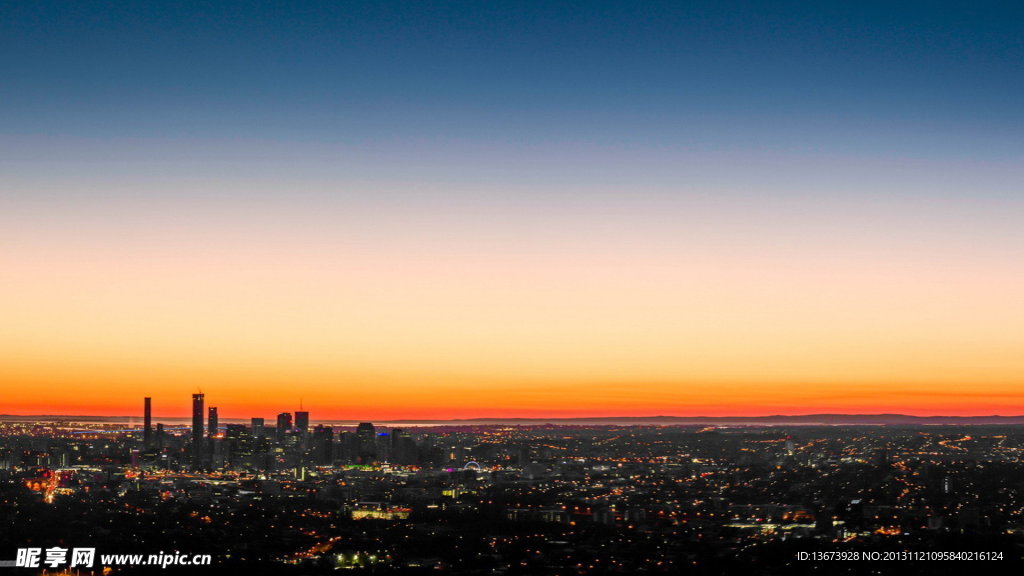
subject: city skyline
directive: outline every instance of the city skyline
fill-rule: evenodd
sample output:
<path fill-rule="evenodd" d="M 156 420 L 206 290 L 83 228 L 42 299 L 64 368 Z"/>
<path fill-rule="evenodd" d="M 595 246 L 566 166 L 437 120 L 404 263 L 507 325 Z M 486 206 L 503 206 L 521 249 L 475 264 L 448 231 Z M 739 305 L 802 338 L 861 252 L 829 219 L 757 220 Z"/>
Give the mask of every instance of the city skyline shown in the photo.
<path fill-rule="evenodd" d="M 678 3 L 337 5 L 138 3 L 123 7 L 16 2 L 0 16 L 0 242 L 2 253 L 0 358 L 7 413 L 132 414 L 137 390 L 186 417 L 178 391 L 200 389 L 218 398 L 221 418 L 272 415 L 301 397 L 333 419 L 805 414 L 809 413 L 1024 414 L 1024 195 L 1024 118 L 1018 7 L 761 4 Z"/>
<path fill-rule="evenodd" d="M 618 415 L 609 413 L 601 416 L 557 416 L 514 417 L 424 418 L 390 419 L 368 418 L 387 425 L 432 425 L 445 423 L 489 426 L 503 423 L 521 422 L 528 426 L 550 423 L 587 425 L 588 423 L 634 425 L 684 425 L 702 422 L 711 424 L 794 425 L 822 426 L 827 425 L 957 424 L 964 425 L 1007 424 L 1024 423 L 1024 414 L 991 414 L 983 415 L 872 413 L 822 413 L 745 415 L 741 414 L 697 415 L 650 414 L 642 415 Z M 149 446 L 153 440 L 154 425 L 162 426 L 169 421 L 180 420 L 178 430 L 188 430 L 189 437 L 212 438 L 229 423 L 249 423 L 254 427 L 264 427 L 265 417 L 258 417 L 253 414 L 242 416 L 240 411 L 233 412 L 231 417 L 220 418 L 219 407 L 206 405 L 206 393 L 192 393 L 192 406 L 190 415 L 166 414 L 153 414 L 153 397 L 142 397 L 142 414 L 64 414 L 56 412 L 49 414 L 12 414 L 0 413 L 0 419 L 15 422 L 22 418 L 40 418 L 57 422 L 69 418 L 82 418 L 84 423 L 95 417 L 97 423 L 120 424 L 127 422 L 141 421 L 142 425 L 138 430 L 143 432 L 143 446 Z M 328 416 L 333 412 L 328 408 L 326 417 L 311 418 L 301 399 L 296 410 L 277 413 L 277 428 L 309 431 L 311 423 L 342 425 L 353 425 L 367 418 L 338 418 Z M 274 413 L 282 407 L 265 408 Z"/>
<path fill-rule="evenodd" d="M 561 576 L 675 575 L 704 576 L 1020 573 L 1024 548 L 1024 3 L 670 0 L 418 1 L 232 0 L 3 0 L 0 7 L 0 565 L 24 574 L 100 576 L 188 575 Z"/>

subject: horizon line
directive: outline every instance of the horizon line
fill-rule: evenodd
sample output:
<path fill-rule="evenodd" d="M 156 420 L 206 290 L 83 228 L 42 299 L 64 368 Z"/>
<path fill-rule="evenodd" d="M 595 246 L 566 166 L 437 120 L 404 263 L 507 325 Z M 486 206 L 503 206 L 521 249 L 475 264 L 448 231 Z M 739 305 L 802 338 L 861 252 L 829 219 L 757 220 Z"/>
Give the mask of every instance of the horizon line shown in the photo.
<path fill-rule="evenodd" d="M 849 417 L 935 419 L 943 418 L 954 419 L 977 419 L 981 418 L 1024 419 L 1024 414 L 994 414 L 960 415 L 940 414 L 918 415 L 890 412 L 863 413 L 827 412 L 810 413 L 753 415 L 725 415 L 719 416 L 697 415 L 671 415 L 667 414 L 643 416 L 610 415 L 606 416 L 550 416 L 546 417 L 524 416 L 497 417 L 489 416 L 466 418 L 391 418 L 378 420 L 362 418 L 329 418 L 311 419 L 311 422 L 350 421 L 362 421 L 375 420 L 381 423 L 397 422 L 418 423 L 449 422 L 511 421 L 547 421 L 642 420 L 674 419 L 679 420 L 752 420 L 823 417 Z M 73 418 L 88 419 L 143 418 L 143 415 L 97 415 L 75 414 L 6 414 L 0 414 L 0 418 Z M 153 419 L 161 418 L 172 419 L 190 418 L 192 415 L 170 416 L 162 416 L 152 415 Z M 227 417 L 222 420 L 246 420 L 252 417 L 235 418 Z"/>

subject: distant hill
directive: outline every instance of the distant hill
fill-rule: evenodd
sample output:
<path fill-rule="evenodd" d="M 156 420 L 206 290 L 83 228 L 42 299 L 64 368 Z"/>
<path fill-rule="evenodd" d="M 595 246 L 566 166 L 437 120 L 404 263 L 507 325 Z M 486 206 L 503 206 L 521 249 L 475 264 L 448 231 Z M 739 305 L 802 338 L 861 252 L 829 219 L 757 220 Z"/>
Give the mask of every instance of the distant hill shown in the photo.
<path fill-rule="evenodd" d="M 1008 416 L 993 415 L 985 416 L 917 416 L 898 414 L 808 414 L 803 415 L 735 416 L 665 416 L 631 417 L 539 418 L 483 418 L 452 420 L 402 420 L 407 423 L 428 424 L 541 424 L 545 423 L 558 424 L 619 424 L 672 425 L 695 424 L 771 425 L 786 424 L 809 425 L 959 425 L 1024 424 L 1024 415 Z"/>
<path fill-rule="evenodd" d="M 1024 415 L 1008 416 L 993 415 L 983 416 L 916 416 L 900 414 L 806 414 L 800 415 L 739 416 L 669 416 L 627 417 L 617 416 L 574 418 L 482 418 L 441 420 L 429 419 L 377 420 L 378 424 L 386 425 L 393 424 L 448 426 L 499 425 L 521 425 L 525 426 L 550 424 L 559 425 L 749 425 L 753 426 L 780 425 L 1024 425 Z M 118 422 L 141 419 L 141 415 L 127 416 L 39 415 L 0 415 L 0 421 L 41 421 Z M 355 420 L 316 420 L 316 422 L 355 423 Z M 186 420 L 186 417 L 154 417 L 154 420 Z M 222 419 L 222 421 L 243 422 L 248 420 Z"/>

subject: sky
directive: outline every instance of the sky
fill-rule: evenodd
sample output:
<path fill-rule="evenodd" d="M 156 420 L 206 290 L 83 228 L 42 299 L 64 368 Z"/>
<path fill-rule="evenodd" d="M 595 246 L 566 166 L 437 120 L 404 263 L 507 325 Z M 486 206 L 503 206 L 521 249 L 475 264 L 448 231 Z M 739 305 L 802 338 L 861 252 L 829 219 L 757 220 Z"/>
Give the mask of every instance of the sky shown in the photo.
<path fill-rule="evenodd" d="M 1024 414 L 1024 35 L 1024 8 L 1017 3 L 745 2 L 56 2 L 15 0 L 0 9 L 0 413 L 124 415 L 141 412 L 142 396 L 152 396 L 156 415 L 185 416 L 198 389 L 226 418 L 265 417 L 303 405 L 315 419 L 801 414 L 805 413 Z"/>

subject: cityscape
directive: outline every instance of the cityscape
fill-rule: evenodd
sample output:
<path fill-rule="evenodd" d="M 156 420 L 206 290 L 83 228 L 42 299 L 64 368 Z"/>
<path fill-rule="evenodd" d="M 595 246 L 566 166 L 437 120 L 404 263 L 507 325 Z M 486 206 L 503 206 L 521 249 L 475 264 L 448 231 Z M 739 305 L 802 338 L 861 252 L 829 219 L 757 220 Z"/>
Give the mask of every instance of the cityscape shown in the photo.
<path fill-rule="evenodd" d="M 1024 573 L 1024 2 L 991 1 L 619 0 L 1 0 L 0 5 L 0 576 L 268 575 L 607 576 L 944 576 Z"/>
<path fill-rule="evenodd" d="M 851 574 L 882 573 L 898 555 L 918 554 L 917 562 L 900 562 L 901 573 L 960 574 L 965 562 L 983 562 L 987 569 L 1018 570 L 1024 543 L 1024 431 L 1019 424 L 702 424 L 514 424 L 457 422 L 393 426 L 367 422 L 327 425 L 311 420 L 310 411 L 281 412 L 274 421 L 223 422 L 203 393 L 192 394 L 192 418 L 154 423 L 151 398 L 143 398 L 141 418 L 126 421 L 22 420 L 7 416 L 0 426 L 0 549 L 6 551 L 88 546 L 113 563 L 137 554 L 207 555 L 208 565 L 156 567 L 146 565 L 36 566 L 78 574 L 144 573 L 174 570 L 202 573 L 328 574 L 340 569 L 376 574 L 810 574 L 822 569 Z M 831 562 L 814 554 L 857 554 L 857 562 Z"/>

